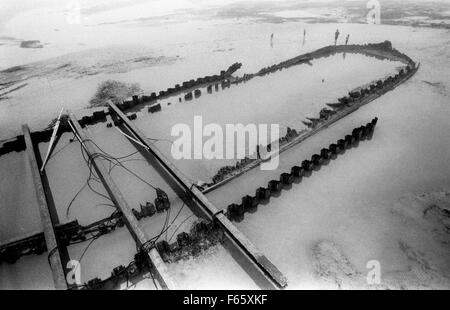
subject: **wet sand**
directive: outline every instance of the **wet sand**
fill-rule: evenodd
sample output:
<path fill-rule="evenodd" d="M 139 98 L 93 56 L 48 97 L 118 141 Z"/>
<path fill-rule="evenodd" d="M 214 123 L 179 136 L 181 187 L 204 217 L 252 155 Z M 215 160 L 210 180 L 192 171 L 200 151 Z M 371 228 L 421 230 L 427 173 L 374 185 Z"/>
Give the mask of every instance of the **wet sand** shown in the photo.
<path fill-rule="evenodd" d="M 442 227 L 422 216 L 422 209 L 435 202 L 429 195 L 440 192 L 445 197 L 449 191 L 448 118 L 450 114 L 448 102 L 449 76 L 446 46 L 448 35 L 445 31 L 404 27 L 357 25 L 348 24 L 308 25 L 310 35 L 306 47 L 301 47 L 301 41 L 296 35 L 301 23 L 288 23 L 275 25 L 245 24 L 224 26 L 221 39 L 214 43 L 195 42 L 188 48 L 176 48 L 185 52 L 180 56 L 196 55 L 174 66 L 154 67 L 122 74 L 85 78 L 76 83 L 71 80 L 55 86 L 67 86 L 62 93 L 55 95 L 36 86 L 34 92 L 26 93 L 27 87 L 17 92 L 12 101 L 0 104 L 8 113 L 0 113 L 1 122 L 7 128 L 0 135 L 12 136 L 15 131 L 8 129 L 28 120 L 38 129 L 57 113 L 62 102 L 73 108 L 85 106 L 97 81 L 110 77 L 121 77 L 127 82 L 139 81 L 150 91 L 164 89 L 189 78 L 215 73 L 237 60 L 244 63 L 244 72 L 252 72 L 266 65 L 330 44 L 330 35 L 337 27 L 352 34 L 353 43 L 377 42 L 387 39 L 392 41 L 394 46 L 422 64 L 418 74 L 406 84 L 380 98 L 282 155 L 280 170 L 263 176 L 259 170 L 254 170 L 207 196 L 223 208 L 264 184 L 273 176 L 308 157 L 344 134 L 376 116 L 380 118 L 372 141 L 362 142 L 358 148 L 350 150 L 312 176 L 262 207 L 254 215 L 248 215 L 238 226 L 289 278 L 289 288 L 316 288 L 328 284 L 334 289 L 338 284 L 317 271 L 317 259 L 324 256 L 336 255 L 346 257 L 360 275 L 356 282 L 349 280 L 349 287 L 363 287 L 366 270 L 365 265 L 369 259 L 378 259 L 381 263 L 384 285 L 395 288 L 408 287 L 428 288 L 447 283 L 445 277 L 449 278 L 448 254 L 448 234 L 439 233 Z M 82 278 L 87 280 L 95 276 L 106 277 L 115 265 L 129 263 L 136 248 L 128 233 L 123 229 L 95 241 L 83 260 L 87 266 Z M 72 145 L 60 160 L 69 155 L 70 164 L 49 166 L 52 185 L 61 215 L 71 196 L 64 186 L 75 190 L 82 185 L 87 170 L 79 155 L 78 146 Z M 27 274 L 35 266 L 46 266 L 46 254 L 22 258 L 17 265 L 1 265 L 2 287 L 18 286 L 51 287 L 51 278 L 41 274 L 44 267 Z M 108 209 L 91 209 L 97 202 L 94 197 L 86 196 L 87 205 L 79 201 L 73 215 L 88 223 L 92 217 L 108 214 Z M 146 189 L 138 190 L 123 184 L 133 205 L 153 197 Z M 191 275 L 195 275 L 196 270 L 204 272 L 204 279 L 213 279 L 214 268 L 203 268 L 204 262 L 196 264 Z M 138 117 L 136 124 L 151 136 L 156 137 L 156 131 L 149 127 L 152 123 Z M 71 257 L 78 258 L 86 244 L 70 248 Z M 194 35 L 200 38 L 211 36 L 217 32 L 203 29 Z M 212 55 L 211 50 L 231 46 L 234 50 Z M 276 31 L 275 48 L 270 48 L 268 34 Z M 218 251 L 210 261 L 222 261 L 225 254 Z M 240 42 L 231 40 L 237 29 L 242 34 Z M 180 262 L 175 270 L 183 270 L 190 262 Z M 332 242 L 339 251 L 330 246 L 320 246 L 322 241 Z M 236 274 L 236 280 L 230 287 L 239 286 L 241 274 Z M 11 193 L 10 187 L 17 188 L 17 182 L 8 184 L 6 192 Z M 10 163 L 2 156 L 0 164 L 10 167 Z M 253 57 L 253 50 L 259 50 L 261 57 Z M 86 92 L 73 93 L 73 89 L 86 89 Z M 56 148 L 61 147 L 68 137 L 64 137 Z M 105 258 L 104 250 L 115 254 Z M 158 230 L 149 222 L 149 231 Z M 117 172 L 116 181 L 120 181 L 123 177 Z M 9 232 L 9 228 L 2 227 L 2 233 Z M 331 270 L 327 263 L 321 270 Z M 131 149 L 120 149 L 122 155 Z M 31 221 L 29 229 L 38 223 Z M 216 278 L 219 287 L 223 280 Z M 138 170 L 148 168 L 135 165 Z M 186 104 L 191 109 L 195 102 Z M 58 169 L 65 172 L 59 176 Z"/>
<path fill-rule="evenodd" d="M 366 123 L 375 116 L 380 118 L 371 141 L 362 141 L 358 147 L 349 150 L 298 184 L 293 184 L 292 189 L 282 193 L 280 197 L 271 199 L 268 205 L 259 207 L 258 213 L 246 215 L 244 221 L 236 225 L 290 278 L 290 288 L 319 288 L 323 283 L 323 278 L 316 276 L 312 251 L 315 244 L 323 240 L 330 240 L 339 246 L 359 272 L 365 275 L 368 271 L 365 266 L 370 259 L 379 260 L 386 280 L 393 275 L 403 272 L 404 278 L 388 284 L 393 288 L 414 287 L 414 276 L 407 271 L 417 267 L 398 245 L 405 243 L 416 252 L 423 253 L 423 260 L 434 267 L 422 273 L 433 275 L 426 281 L 422 282 L 422 288 L 439 287 L 441 282 L 449 284 L 450 267 L 446 259 L 450 250 L 447 245 L 450 237 L 440 225 L 431 230 L 421 212 L 424 207 L 419 207 L 413 198 L 423 194 L 438 191 L 448 192 L 450 170 L 448 149 L 449 143 L 447 113 L 432 113 L 430 109 L 448 111 L 448 105 L 438 96 L 425 91 L 413 98 L 407 95 L 417 89 L 418 78 L 413 78 L 410 82 L 357 111 L 282 155 L 280 169 L 267 173 L 256 169 L 227 184 L 222 188 L 207 195 L 209 199 L 225 208 L 229 203 L 240 202 L 241 197 L 247 194 L 253 195 L 257 187 L 264 186 L 271 178 L 278 178 L 281 172 L 289 172 L 290 168 L 347 134 L 355 127 Z M 354 288 L 361 288 L 366 282 L 353 283 Z M 431 200 L 425 199 L 421 202 L 425 206 L 433 204 Z M 395 212 L 398 207 L 402 212 Z M 432 100 L 426 100 L 431 95 Z"/>

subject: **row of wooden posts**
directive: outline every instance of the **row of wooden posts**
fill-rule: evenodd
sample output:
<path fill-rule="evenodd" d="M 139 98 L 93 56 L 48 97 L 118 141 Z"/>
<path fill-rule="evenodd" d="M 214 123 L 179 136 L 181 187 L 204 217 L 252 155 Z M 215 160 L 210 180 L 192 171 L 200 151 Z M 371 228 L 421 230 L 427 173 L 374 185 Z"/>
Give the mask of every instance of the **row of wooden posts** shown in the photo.
<path fill-rule="evenodd" d="M 371 138 L 378 120 L 378 118 L 374 118 L 372 121 L 365 125 L 354 129 L 351 134 L 347 135 L 342 139 L 340 139 L 335 143 L 330 144 L 329 148 L 323 148 L 319 154 L 314 154 L 310 160 L 304 160 L 300 166 L 293 166 L 290 172 L 285 172 L 281 174 L 279 179 L 269 181 L 267 187 L 259 187 L 256 191 L 254 196 L 247 195 L 243 197 L 240 204 L 235 203 L 228 205 L 226 212 L 227 217 L 231 220 L 240 221 L 244 218 L 245 213 L 255 213 L 258 205 L 269 200 L 271 196 L 276 196 L 285 188 L 289 187 L 293 182 L 298 182 L 304 177 L 309 177 L 315 169 L 335 158 L 340 154 L 346 151 L 345 150 L 358 145 L 359 141 L 365 140 Z"/>

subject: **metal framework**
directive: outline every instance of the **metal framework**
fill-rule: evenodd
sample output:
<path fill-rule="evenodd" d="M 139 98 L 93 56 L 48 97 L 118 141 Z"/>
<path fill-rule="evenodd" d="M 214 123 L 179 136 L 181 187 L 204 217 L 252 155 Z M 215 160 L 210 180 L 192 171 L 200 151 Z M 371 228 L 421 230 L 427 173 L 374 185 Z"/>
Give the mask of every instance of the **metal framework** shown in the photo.
<path fill-rule="evenodd" d="M 216 221 L 224 232 L 227 240 L 227 244 L 231 254 L 235 256 L 236 260 L 243 265 L 249 274 L 261 288 L 274 289 L 283 288 L 287 286 L 287 279 L 269 259 L 257 249 L 245 235 L 235 227 L 223 213 L 223 210 L 220 210 L 206 198 L 203 194 L 192 182 L 185 178 L 181 172 L 156 148 L 152 145 L 142 132 L 135 126 L 131 122 L 116 105 L 109 101 L 108 103 L 111 111 L 121 120 L 124 125 L 122 129 L 126 129 L 140 143 L 133 143 L 136 147 L 146 151 L 152 155 L 157 161 L 183 189 L 193 201 L 198 210 L 211 220 Z"/>
<path fill-rule="evenodd" d="M 146 232 L 141 227 L 141 226 L 133 214 L 130 207 L 124 198 L 122 194 L 110 175 L 107 169 L 101 159 L 92 155 L 96 153 L 93 143 L 86 131 L 82 129 L 77 119 L 74 114 L 70 113 L 69 115 L 71 125 L 73 126 L 77 136 L 84 149 L 92 160 L 92 163 L 98 175 L 110 197 L 114 203 L 120 210 L 122 212 L 124 221 L 128 229 L 139 247 L 140 249 L 147 244 L 150 239 Z M 160 285 L 165 289 L 175 289 L 176 286 L 168 272 L 166 266 L 157 250 L 153 246 L 147 253 L 155 273 L 155 275 Z"/>
<path fill-rule="evenodd" d="M 48 193 L 45 192 L 41 173 L 39 171 L 37 160 L 30 132 L 28 125 L 22 125 L 23 132 L 31 170 L 41 219 L 48 253 L 50 266 L 52 271 L 55 288 L 60 290 L 68 288 L 66 282 L 64 268 L 62 264 L 60 249 L 55 232 L 54 225 L 58 223 L 52 220 L 51 213 L 49 209 L 49 201 Z"/>

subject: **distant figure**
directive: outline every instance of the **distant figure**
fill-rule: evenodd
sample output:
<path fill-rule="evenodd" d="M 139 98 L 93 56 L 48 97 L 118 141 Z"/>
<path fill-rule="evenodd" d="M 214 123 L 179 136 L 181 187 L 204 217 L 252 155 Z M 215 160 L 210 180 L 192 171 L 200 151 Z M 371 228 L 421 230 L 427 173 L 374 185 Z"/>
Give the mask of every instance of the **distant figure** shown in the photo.
<path fill-rule="evenodd" d="M 270 44 L 273 49 L 273 41 L 274 35 L 272 32 L 270 39 Z"/>
<path fill-rule="evenodd" d="M 349 34 L 346 36 L 345 45 L 348 45 L 350 35 Z"/>
<path fill-rule="evenodd" d="M 322 80 L 322 83 L 326 82 L 325 81 L 324 77 Z"/>
<path fill-rule="evenodd" d="M 304 29 L 303 36 L 302 46 L 304 46 L 306 41 L 306 29 Z"/>
<path fill-rule="evenodd" d="M 337 41 L 340 34 L 339 29 L 337 29 L 335 33 L 335 45 L 337 45 Z"/>

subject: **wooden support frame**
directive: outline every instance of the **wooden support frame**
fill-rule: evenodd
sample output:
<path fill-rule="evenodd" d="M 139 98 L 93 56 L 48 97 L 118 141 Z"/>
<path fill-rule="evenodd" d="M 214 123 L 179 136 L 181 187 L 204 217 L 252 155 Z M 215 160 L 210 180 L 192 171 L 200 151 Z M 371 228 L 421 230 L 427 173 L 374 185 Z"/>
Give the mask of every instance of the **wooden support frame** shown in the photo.
<path fill-rule="evenodd" d="M 141 226 L 133 214 L 130 207 L 124 198 L 122 194 L 110 175 L 102 160 L 97 157 L 92 157 L 92 164 L 110 197 L 114 203 L 120 210 L 122 212 L 125 224 L 139 247 L 145 246 L 150 238 L 141 227 Z M 165 289 L 176 289 L 176 286 L 168 272 L 167 268 L 156 248 L 152 247 L 147 253 L 159 284 Z M 73 113 L 69 113 L 70 121 L 76 132 L 77 137 L 85 150 L 90 157 L 94 154 L 97 153 L 91 139 L 85 130 L 82 129 L 77 119 Z"/>
<path fill-rule="evenodd" d="M 287 285 L 287 279 L 272 262 L 254 246 L 248 238 L 231 223 L 221 210 L 214 206 L 192 182 L 185 178 L 183 174 L 156 148 L 152 145 L 142 132 L 135 126 L 131 122 L 115 104 L 109 101 L 110 111 L 116 114 L 118 118 L 122 121 L 126 128 L 145 148 L 159 163 L 193 199 L 200 210 L 209 218 L 217 222 L 224 232 L 227 238 L 228 244 L 231 248 L 232 255 L 245 266 L 252 269 L 252 276 L 255 280 L 262 288 L 273 289 L 285 288 Z"/>
<path fill-rule="evenodd" d="M 49 208 L 48 199 L 47 195 L 44 189 L 43 183 L 37 161 L 33 143 L 28 125 L 24 124 L 22 128 L 24 136 L 26 147 L 34 183 L 37 200 L 47 248 L 49 257 L 49 261 L 53 276 L 54 283 L 56 289 L 61 290 L 68 288 L 62 263 L 60 250 L 56 236 L 54 226 Z"/>

